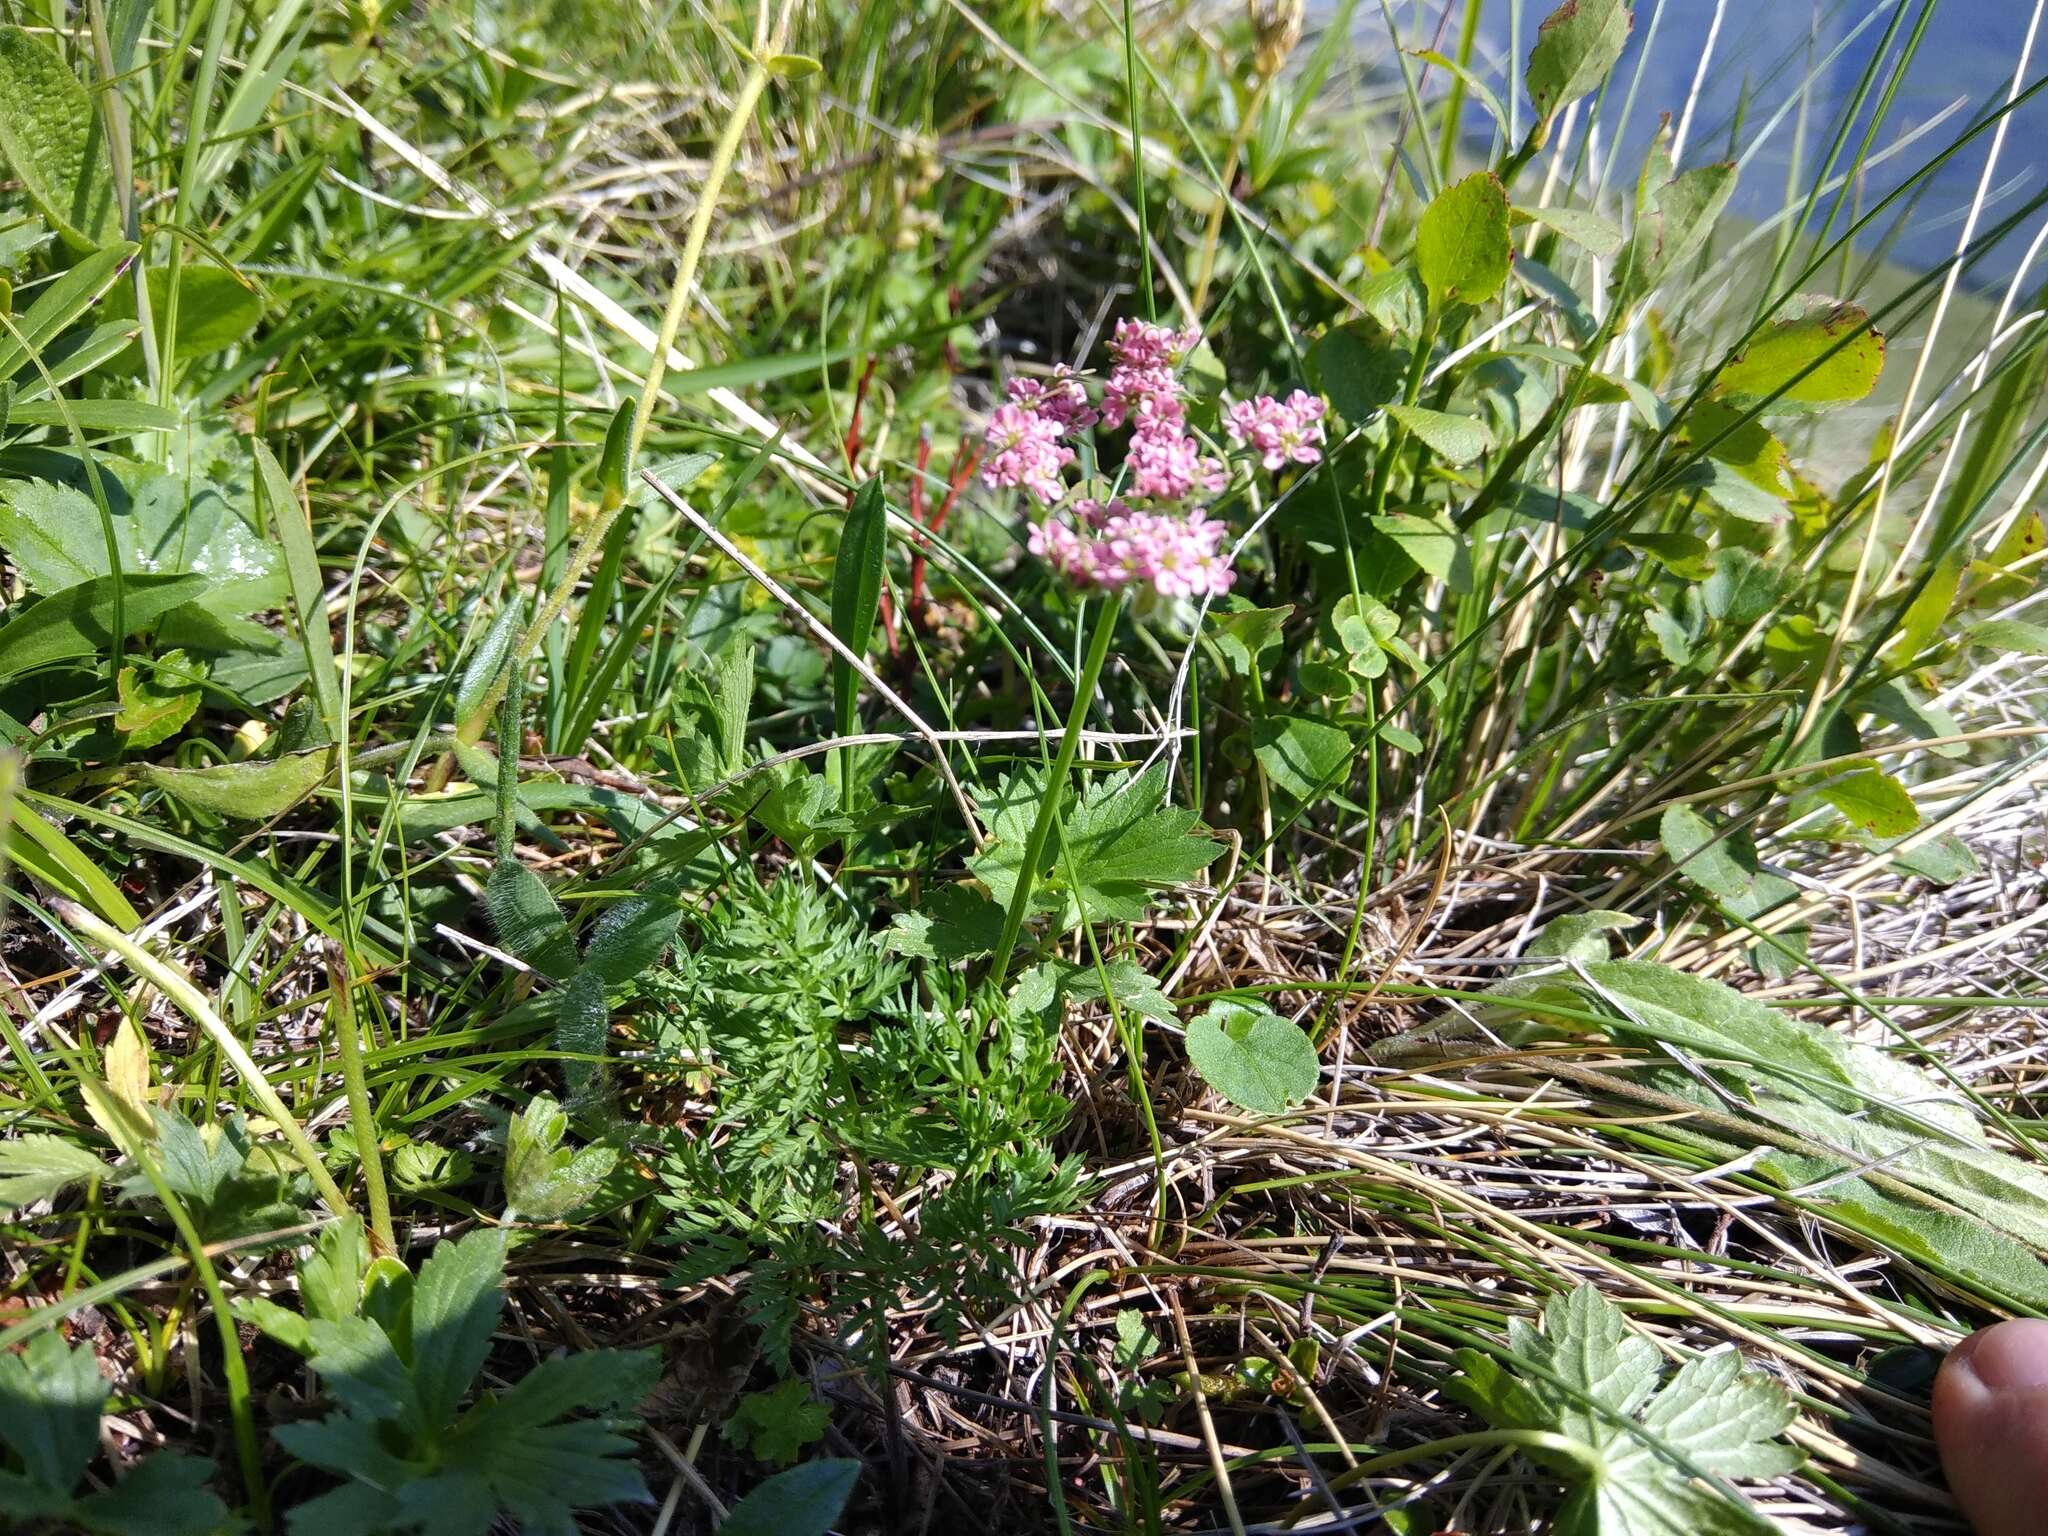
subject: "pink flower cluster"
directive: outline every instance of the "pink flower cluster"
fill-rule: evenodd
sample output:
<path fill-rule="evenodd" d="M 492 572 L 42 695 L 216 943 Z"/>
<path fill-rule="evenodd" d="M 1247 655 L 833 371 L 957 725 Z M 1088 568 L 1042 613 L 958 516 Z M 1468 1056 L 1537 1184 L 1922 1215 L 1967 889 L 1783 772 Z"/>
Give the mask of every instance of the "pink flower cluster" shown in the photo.
<path fill-rule="evenodd" d="M 989 423 L 982 477 L 995 487 L 1022 487 L 1048 508 L 1065 494 L 1062 472 L 1077 456 L 1063 439 L 1098 424 L 1131 428 L 1123 463 L 1129 501 L 1075 501 L 1071 521 L 1052 511 L 1030 534 L 1030 549 L 1079 586 L 1108 589 L 1144 584 L 1168 598 L 1221 595 L 1235 579 L 1225 555 L 1228 527 L 1187 502 L 1193 495 L 1213 496 L 1225 490 L 1230 476 L 1224 462 L 1206 455 L 1188 429 L 1180 369 L 1199 340 L 1198 332 L 1121 319 L 1110 342 L 1112 366 L 1097 409 L 1079 377 L 1062 365 L 1049 379 L 1016 379 Z M 1283 401 L 1269 396 L 1228 404 L 1224 424 L 1233 443 L 1256 452 L 1268 472 L 1321 459 L 1323 401 L 1297 389 Z"/>
<path fill-rule="evenodd" d="M 1289 462 L 1312 464 L 1320 460 L 1324 431 L 1321 419 L 1325 412 L 1325 402 L 1297 388 L 1283 402 L 1270 396 L 1228 403 L 1225 416 L 1225 428 L 1234 445 L 1248 446 L 1259 453 L 1264 468 L 1270 472 L 1282 470 Z"/>
<path fill-rule="evenodd" d="M 991 417 L 986 433 L 987 451 L 981 472 L 989 484 L 1000 487 L 1021 486 L 1043 503 L 1055 502 L 1065 493 L 1060 471 L 1076 457 L 1074 451 L 1060 443 L 1066 429 L 1057 417 L 1015 402 L 1000 406 Z"/>
<path fill-rule="evenodd" d="M 1075 519 L 1084 533 L 1057 516 L 1047 518 L 1031 530 L 1029 549 L 1078 586 L 1111 590 L 1135 583 L 1150 584 L 1163 598 L 1221 596 L 1235 579 L 1223 553 L 1229 527 L 1199 512 L 1159 513 L 1133 509 L 1118 499 L 1105 504 L 1084 498 L 1074 504 Z"/>

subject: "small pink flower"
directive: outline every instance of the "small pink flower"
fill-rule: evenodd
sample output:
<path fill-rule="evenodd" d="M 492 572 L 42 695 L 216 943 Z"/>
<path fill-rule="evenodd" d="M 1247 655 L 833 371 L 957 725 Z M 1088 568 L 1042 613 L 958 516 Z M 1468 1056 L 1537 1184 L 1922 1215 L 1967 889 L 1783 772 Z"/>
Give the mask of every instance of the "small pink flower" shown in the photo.
<path fill-rule="evenodd" d="M 1142 370 L 1178 368 L 1199 342 L 1199 333 L 1192 328 L 1182 331 L 1134 319 L 1124 319 L 1117 322 L 1110 345 L 1113 360 L 1119 367 Z"/>
<path fill-rule="evenodd" d="M 1148 586 L 1165 598 L 1195 598 L 1226 593 L 1235 579 L 1222 549 L 1229 532 L 1226 525 L 1197 513 L 1185 515 L 1132 510 L 1119 501 L 1105 504 L 1083 500 L 1073 506 L 1080 531 L 1055 512 L 1031 531 L 1030 548 L 1081 589 L 1115 590 L 1132 586 Z"/>
<path fill-rule="evenodd" d="M 1220 462 L 1202 455 L 1195 440 L 1178 430 L 1177 424 L 1157 423 L 1142 427 L 1132 436 L 1125 462 L 1135 496 L 1157 501 L 1179 501 L 1197 488 L 1213 493 L 1222 489 L 1228 478 Z"/>
<path fill-rule="evenodd" d="M 1075 452 L 1059 443 L 1063 428 L 1058 421 L 1014 402 L 999 407 L 990 418 L 986 436 L 987 450 L 981 472 L 985 482 L 996 487 L 1022 486 L 1041 502 L 1056 502 L 1066 491 L 1059 472 L 1075 460 Z"/>
<path fill-rule="evenodd" d="M 1230 402 L 1225 412 L 1225 428 L 1233 443 L 1258 451 L 1263 467 L 1270 472 L 1284 468 L 1288 463 L 1313 464 L 1320 460 L 1325 434 L 1321 420 L 1326 410 L 1323 400 L 1297 389 L 1283 401 L 1263 395 L 1251 401 Z"/>
<path fill-rule="evenodd" d="M 1006 388 L 1009 401 L 1058 423 L 1064 431 L 1084 430 L 1094 425 L 1099 418 L 1090 401 L 1080 376 L 1065 364 L 1059 364 L 1050 379 L 1018 378 L 1009 381 Z"/>
<path fill-rule="evenodd" d="M 1152 421 L 1180 422 L 1184 415 L 1179 382 L 1166 367 L 1131 367 L 1120 365 L 1113 369 L 1105 386 L 1101 414 L 1104 423 L 1112 427 L 1122 426 L 1127 419 L 1136 424 Z"/>

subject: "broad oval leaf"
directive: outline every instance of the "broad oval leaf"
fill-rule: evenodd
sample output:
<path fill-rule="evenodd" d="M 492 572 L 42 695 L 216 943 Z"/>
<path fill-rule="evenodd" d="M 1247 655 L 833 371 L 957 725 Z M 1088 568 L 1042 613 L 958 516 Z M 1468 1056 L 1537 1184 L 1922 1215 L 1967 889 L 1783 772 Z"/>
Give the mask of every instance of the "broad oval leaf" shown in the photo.
<path fill-rule="evenodd" d="M 1590 211 L 1565 207 L 1542 206 L 1527 209 L 1517 208 L 1513 211 L 1515 222 L 1532 222 L 1542 225 L 1596 255 L 1610 256 L 1620 249 L 1625 236 L 1618 225 L 1601 215 Z"/>
<path fill-rule="evenodd" d="M 1920 817 L 1909 792 L 1895 779 L 1873 766 L 1857 767 L 1815 786 L 1816 793 L 1857 828 L 1878 838 L 1902 837 L 1920 826 Z"/>
<path fill-rule="evenodd" d="M 1873 391 L 1884 366 L 1885 340 L 1870 324 L 1868 313 L 1857 305 L 1825 299 L 1809 299 L 1801 313 L 1768 326 L 1722 369 L 1714 384 L 1718 393 L 1776 398 L 1774 403 L 1829 405 L 1861 400 Z"/>
<path fill-rule="evenodd" d="M 1307 366 L 1311 382 L 1328 397 L 1337 414 L 1347 422 L 1362 423 L 1381 407 L 1400 398 L 1411 360 L 1410 351 L 1396 345 L 1391 331 L 1369 316 L 1332 329 L 1316 341 L 1308 353 Z"/>
<path fill-rule="evenodd" d="M 187 263 L 180 268 L 174 354 L 180 360 L 215 352 L 239 342 L 251 332 L 262 318 L 263 303 L 254 286 L 230 268 L 210 263 Z M 146 271 L 153 321 L 161 349 L 170 312 L 170 272 L 165 267 L 151 267 Z M 135 319 L 135 302 L 133 284 L 121 284 L 108 292 L 103 311 L 110 318 Z"/>
<path fill-rule="evenodd" d="M 1303 1029 L 1273 1013 L 1230 1002 L 1218 1002 L 1187 1027 L 1186 1044 L 1190 1061 L 1201 1078 L 1232 1104 L 1258 1113 L 1279 1114 L 1314 1093 L 1321 1070 L 1315 1047 Z"/>
<path fill-rule="evenodd" d="M 1625 0 L 1566 0 L 1539 24 L 1538 38 L 1529 55 L 1526 79 L 1528 92 L 1539 120 L 1546 122 L 1568 103 L 1600 86 L 1626 47 L 1633 25 L 1633 12 Z"/>
<path fill-rule="evenodd" d="M 1387 413 L 1447 462 L 1455 465 L 1471 462 L 1493 449 L 1493 438 L 1485 423 L 1478 418 L 1450 413 L 1419 406 L 1397 404 L 1386 407 Z"/>
<path fill-rule="evenodd" d="M 1297 800 L 1309 800 L 1317 796 L 1343 791 L 1345 771 L 1355 750 L 1349 733 L 1337 726 L 1307 716 L 1274 714 L 1252 722 L 1255 756 L 1273 784 Z"/>
<path fill-rule="evenodd" d="M 1499 293 L 1509 273 L 1513 259 L 1507 196 L 1502 182 L 1491 173 L 1481 171 L 1467 177 L 1439 193 L 1423 212 L 1416 233 L 1415 259 L 1432 309 L 1439 310 L 1451 303 L 1483 304 Z"/>
<path fill-rule="evenodd" d="M 115 200 L 94 103 L 69 66 L 49 47 L 17 26 L 0 27 L 0 152 L 36 207 L 70 245 L 86 250 L 103 244 L 114 234 Z"/>
<path fill-rule="evenodd" d="M 770 1477 L 735 1505 L 719 1527 L 719 1536 L 823 1536 L 835 1525 L 859 1478 L 860 1463 L 850 1460 L 827 1459 L 803 1463 Z"/>

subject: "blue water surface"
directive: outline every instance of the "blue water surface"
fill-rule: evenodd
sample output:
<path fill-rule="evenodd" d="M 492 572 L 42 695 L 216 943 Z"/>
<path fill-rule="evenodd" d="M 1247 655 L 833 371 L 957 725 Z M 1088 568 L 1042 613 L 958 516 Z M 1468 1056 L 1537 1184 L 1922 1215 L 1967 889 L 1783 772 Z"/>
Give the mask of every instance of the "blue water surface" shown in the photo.
<path fill-rule="evenodd" d="M 1684 152 L 1688 164 L 1734 156 L 1744 161 L 1735 210 L 1757 219 L 1785 207 L 1795 151 L 1809 171 L 1824 159 L 1873 56 L 1896 57 L 1920 20 L 1925 0 L 1724 0 L 1715 31 L 1716 0 L 1638 0 L 1635 31 L 1601 108 L 1606 155 L 1618 124 L 1621 144 L 1608 173 L 1610 188 L 1630 185 L 1661 113 L 1680 114 L 1702 57 L 1709 59 Z M 2034 0 L 1937 0 L 1911 67 L 1876 132 L 1874 151 L 1895 150 L 1864 177 L 1835 228 L 1907 185 L 1946 145 L 2007 100 L 2034 13 Z M 2014 110 L 1976 231 L 1979 237 L 2018 214 L 2018 227 L 1964 271 L 1972 286 L 2004 285 L 2048 212 L 2027 206 L 2048 188 L 2048 21 L 2044 16 L 2020 88 L 2042 87 Z M 1858 242 L 1911 266 L 1927 267 L 1953 257 L 1991 145 L 1990 129 L 1911 189 Z M 1511 39 L 1523 58 L 1556 0 L 1484 0 L 1481 60 L 1504 100 Z M 1398 0 L 1390 6 L 1408 47 L 1429 47 L 1447 5 L 1453 38 L 1464 0 Z M 1352 15 L 1359 39 L 1385 41 L 1387 27 L 1378 0 L 1358 0 Z M 1874 113 L 1870 104 L 1851 122 L 1843 162 L 1852 160 Z M 1796 97 L 1810 74 L 1803 136 Z M 1950 115 L 1917 140 L 1910 136 L 1944 112 Z M 2045 276 L 2037 262 L 2029 286 Z M 1792 102 L 1774 128 L 1765 125 Z"/>

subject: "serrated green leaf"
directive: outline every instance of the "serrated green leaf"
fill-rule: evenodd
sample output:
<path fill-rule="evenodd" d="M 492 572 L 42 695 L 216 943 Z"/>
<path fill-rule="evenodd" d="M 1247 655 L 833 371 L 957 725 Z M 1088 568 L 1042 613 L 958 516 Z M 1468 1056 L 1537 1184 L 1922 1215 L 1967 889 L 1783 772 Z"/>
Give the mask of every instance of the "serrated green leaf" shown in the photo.
<path fill-rule="evenodd" d="M 133 1463 L 112 1486 L 76 1501 L 72 1510 L 81 1527 L 100 1536 L 209 1536 L 227 1526 L 230 1514 L 222 1500 L 206 1486 L 216 1469 L 211 1461 L 174 1452 L 156 1452 Z"/>
<path fill-rule="evenodd" d="M 1314 1093 L 1321 1069 L 1313 1043 L 1299 1026 L 1272 1013 L 1231 1002 L 1218 1002 L 1187 1027 L 1186 1045 L 1190 1061 L 1203 1080 L 1231 1103 L 1261 1114 L 1279 1114 Z"/>
<path fill-rule="evenodd" d="M 1000 939 L 1005 909 L 987 897 L 965 885 L 954 884 L 934 889 L 921 910 L 896 914 L 883 941 L 885 949 L 949 966 L 993 952 Z"/>
<path fill-rule="evenodd" d="M 1118 958 L 1098 966 L 1053 960 L 1034 965 L 1021 974 L 1011 993 L 1011 1002 L 1026 1012 L 1045 1014 L 1058 1012 L 1069 1002 L 1114 1001 L 1121 1010 L 1168 1024 L 1178 1024 L 1177 1014 L 1154 978 L 1131 960 Z"/>
<path fill-rule="evenodd" d="M 192 574 L 206 578 L 202 605 L 215 616 L 234 617 L 280 605 L 288 595 L 281 553 L 260 531 L 249 507 L 205 480 L 118 465 L 102 478 L 119 570 L 129 574 L 131 588 L 144 578 Z M 100 510 L 94 499 L 73 485 L 43 480 L 0 482 L 0 539 L 35 590 L 51 595 L 115 571 Z"/>
<path fill-rule="evenodd" d="M 0 1352 L 0 1440 L 18 1456 L 26 1476 L 37 1486 L 55 1495 L 68 1495 L 97 1451 L 100 1415 L 111 1394 L 89 1348 L 72 1349 L 55 1331 L 36 1334 L 19 1353 Z"/>
<path fill-rule="evenodd" d="M 439 1243 L 421 1267 L 412 1293 L 411 1380 L 424 1421 L 432 1426 L 448 1421 L 480 1369 L 503 1305 L 502 1283 L 507 1235 L 503 1228 L 483 1227 L 455 1241 Z"/>
<path fill-rule="evenodd" d="M 1513 257 L 1506 192 L 1499 178 L 1482 170 L 1441 191 L 1425 209 L 1418 224 L 1415 240 L 1415 261 L 1432 309 L 1440 310 L 1451 303 L 1481 305 L 1497 295 L 1507 279 Z"/>
<path fill-rule="evenodd" d="M 117 677 L 118 710 L 114 718 L 115 728 L 125 734 L 130 750 L 143 751 L 178 734 L 197 712 L 203 693 L 201 683 L 207 672 L 205 664 L 190 659 L 183 650 L 172 650 L 161 657 L 145 671 L 141 663 L 122 666 Z"/>
<path fill-rule="evenodd" d="M 721 1434 L 730 1443 L 749 1451 L 757 1459 L 782 1467 L 794 1462 L 806 1446 L 822 1438 L 831 1418 L 828 1406 L 815 1400 L 808 1381 L 796 1376 L 764 1391 L 750 1393 L 741 1398 Z"/>
<path fill-rule="evenodd" d="M 71 1185 L 93 1178 L 105 1178 L 110 1171 L 100 1158 L 67 1137 L 42 1133 L 31 1133 L 0 1143 L 0 1209 L 10 1209 L 38 1200 L 50 1198 Z"/>
<path fill-rule="evenodd" d="M 1059 913 L 1057 927 L 1068 928 L 1086 918 L 1091 921 L 1136 921 L 1148 911 L 1156 893 L 1192 881 L 1222 850 L 1217 842 L 1194 831 L 1199 819 L 1194 811 L 1165 806 L 1166 774 L 1162 763 L 1135 778 L 1121 772 L 1094 782 L 1065 817 L 1064 839 L 1050 839 L 1034 892 Z M 1043 781 L 1028 773 L 1007 778 L 993 791 L 976 791 L 992 833 L 990 845 L 967 865 L 1006 909 L 1014 893 Z"/>
<path fill-rule="evenodd" d="M 1801 1464 L 1800 1453 L 1776 1439 L 1797 1415 L 1788 1395 L 1771 1378 L 1746 1370 L 1734 1350 L 1691 1358 L 1660 1391 L 1661 1355 L 1592 1285 L 1547 1302 L 1540 1334 L 1518 1318 L 1510 1323 L 1508 1359 L 1502 1361 L 1467 1348 L 1455 1356 L 1463 1372 L 1445 1390 L 1501 1428 L 1560 1435 L 1568 1444 L 1527 1450 L 1529 1458 L 1570 1483 L 1571 1492 L 1550 1528 L 1574 1536 L 1768 1536 L 1776 1527 L 1746 1502 L 1696 1480 L 1703 1475 L 1750 1478 L 1776 1477 Z"/>
<path fill-rule="evenodd" d="M 1565 0 L 1539 24 L 1538 39 L 1530 53 L 1526 75 L 1526 86 L 1537 118 L 1546 122 L 1572 101 L 1594 90 L 1604 81 L 1625 48 L 1633 25 L 1633 14 L 1626 0 Z"/>

